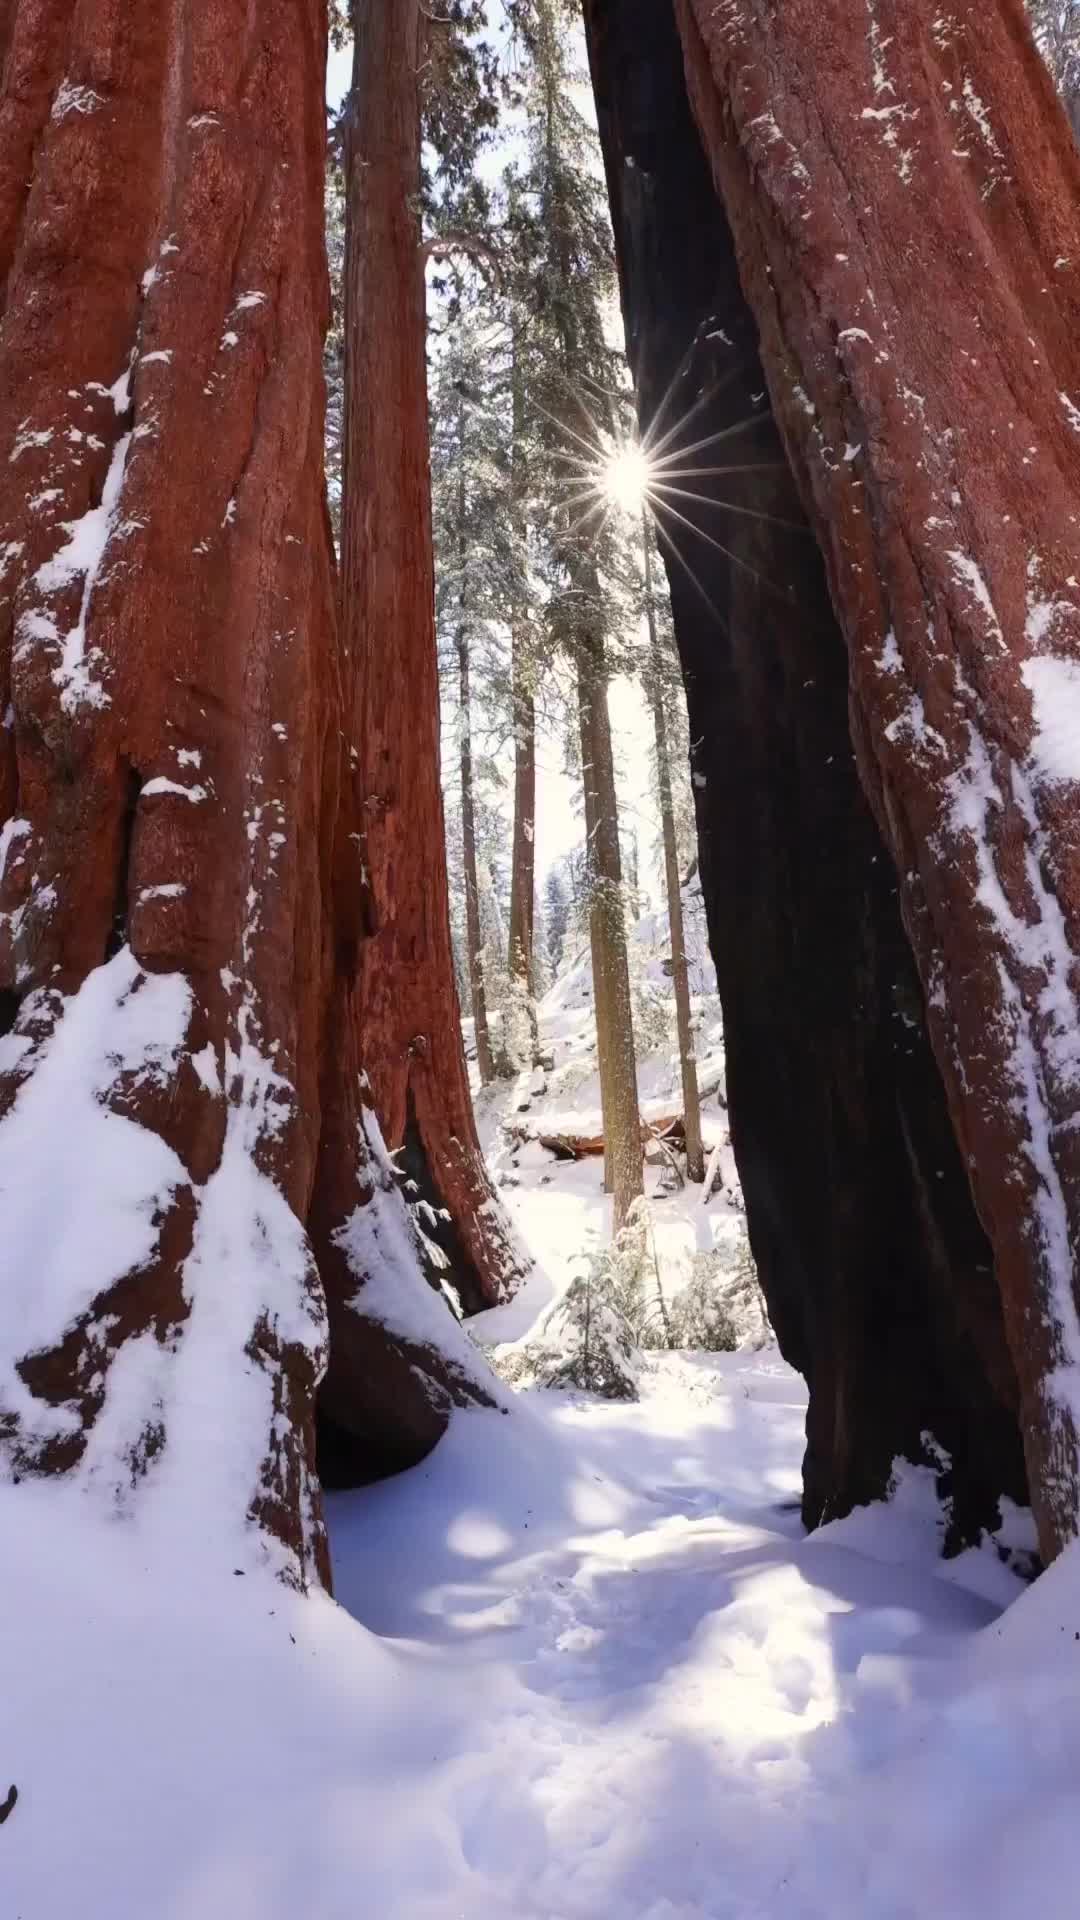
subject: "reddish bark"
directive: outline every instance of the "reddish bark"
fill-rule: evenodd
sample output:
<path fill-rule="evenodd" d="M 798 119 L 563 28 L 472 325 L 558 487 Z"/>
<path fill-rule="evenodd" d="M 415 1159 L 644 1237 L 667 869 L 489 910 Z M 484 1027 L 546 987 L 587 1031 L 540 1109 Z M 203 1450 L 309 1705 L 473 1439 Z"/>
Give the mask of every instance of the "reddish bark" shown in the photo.
<path fill-rule="evenodd" d="M 424 278 L 419 226 L 420 130 L 418 91 L 421 9 L 415 0 L 363 0 L 355 11 L 355 62 L 347 151 L 345 487 L 342 548 L 342 604 L 349 678 L 348 699 L 363 795 L 367 876 L 374 930 L 362 953 L 355 998 L 374 1104 L 389 1148 L 405 1148 L 405 1164 L 426 1198 L 443 1214 L 442 1236 L 462 1302 L 470 1311 L 505 1296 L 523 1269 L 479 1151 L 465 1065 L 451 948 L 439 765 L 439 702 L 435 630 L 426 385 Z"/>
<path fill-rule="evenodd" d="M 314 1458 L 315 1388 L 326 1357 L 325 1301 L 304 1230 L 318 1176 L 317 1231 L 342 1398 L 363 1400 L 363 1371 L 399 1368 L 402 1391 L 384 1416 L 399 1458 L 418 1458 L 438 1435 L 422 1374 L 441 1363 L 352 1311 L 364 1275 L 337 1238 L 376 1185 L 359 1127 L 356 1029 L 340 1017 L 361 934 L 357 798 L 344 757 L 332 567 L 322 477 L 323 194 L 325 21 L 322 6 L 290 0 L 219 0 L 201 9 L 22 0 L 3 11 L 0 117 L 0 252 L 5 274 L 0 342 L 0 710 L 0 971 L 7 1038 L 0 1075 L 0 1183 L 10 1232 L 0 1309 L 0 1436 L 18 1471 L 79 1469 L 124 1500 L 163 1451 L 197 1500 L 217 1485 L 238 1529 L 253 1515 L 282 1545 L 281 1568 L 297 1580 L 328 1573 Z M 108 1151 L 98 1164 L 79 1164 L 77 1123 Z M 236 1441 L 247 1461 L 216 1469 Z M 18 1150 L 36 1126 L 31 1166 Z"/>
<path fill-rule="evenodd" d="M 802 1513 L 809 1526 L 884 1495 L 897 1454 L 925 1460 L 924 1435 L 952 1457 L 948 1481 L 953 1544 L 997 1523 L 999 1495 L 1027 1500 L 1014 1379 L 988 1243 L 977 1218 L 926 1030 L 924 1000 L 900 916 L 894 872 L 852 764 L 845 643 L 830 604 L 821 556 L 809 530 L 765 396 L 755 323 L 740 287 L 729 228 L 691 112 L 672 0 L 586 0 L 586 23 L 642 433 L 666 434 L 685 489 L 675 513 L 657 507 L 687 692 L 701 882 L 724 1016 L 727 1105 L 754 1256 L 781 1347 L 809 1384 Z"/>
<path fill-rule="evenodd" d="M 898 868 L 905 925 L 917 958 L 954 1125 L 990 1239 L 1020 1391 L 1022 1427 L 1043 1552 L 1050 1557 L 1077 1531 L 1080 1350 L 1075 1263 L 1080 1234 L 1080 1055 L 1077 1048 L 1080 933 L 1080 759 L 1067 708 L 1080 671 L 1080 595 L 1075 576 L 1080 484 L 1080 157 L 1017 0 L 962 0 L 944 16 L 926 0 L 864 0 L 857 29 L 845 0 L 677 1 L 692 103 L 735 238 L 743 288 L 756 316 L 775 417 L 820 542 L 849 651 L 851 728 L 860 775 Z"/>

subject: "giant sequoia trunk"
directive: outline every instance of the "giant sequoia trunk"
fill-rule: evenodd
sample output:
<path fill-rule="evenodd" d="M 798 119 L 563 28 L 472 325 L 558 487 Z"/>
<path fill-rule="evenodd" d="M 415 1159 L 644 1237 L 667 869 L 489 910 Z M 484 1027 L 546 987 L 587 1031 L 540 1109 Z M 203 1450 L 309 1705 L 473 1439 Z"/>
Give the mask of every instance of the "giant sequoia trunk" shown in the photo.
<path fill-rule="evenodd" d="M 758 0 L 737 9 L 678 0 L 692 101 L 735 237 L 741 281 L 757 319 L 775 417 L 818 537 L 849 650 L 851 730 L 860 777 L 896 866 L 905 928 L 916 956 L 953 1123 L 991 1246 L 1020 1393 L 1021 1424 L 1042 1549 L 1051 1556 L 1080 1526 L 1080 1340 L 1076 1264 L 1080 1233 L 1080 594 L 1076 576 L 1080 478 L 1080 154 L 1030 34 L 1022 0 L 963 0 L 944 14 L 929 0 L 867 0 L 858 33 L 847 0 Z"/>
<path fill-rule="evenodd" d="M 522 1265 L 480 1155 L 466 1072 L 451 944 L 439 762 L 439 697 L 435 631 L 425 352 L 425 293 L 419 225 L 421 10 L 418 0 L 356 0 L 353 86 L 347 135 L 346 372 L 342 595 L 350 722 L 364 794 L 363 814 L 372 932 L 361 953 L 355 1000 L 374 1105 L 390 1150 L 404 1149 L 404 1165 L 431 1207 L 432 1231 L 466 1309 L 488 1306 L 511 1290 Z"/>
<path fill-rule="evenodd" d="M 438 1340 L 442 1313 L 407 1258 L 409 1222 L 360 1101 L 357 1032 L 346 1003 L 361 936 L 358 795 L 346 748 L 322 466 L 324 17 L 302 0 L 220 0 L 201 8 L 12 0 L 0 21 L 0 547 L 4 572 L 0 622 L 0 1006 L 0 1187 L 5 1225 L 0 1311 L 0 1444 L 6 1471 L 65 1475 L 113 1509 L 149 1503 L 162 1534 L 235 1562 L 246 1526 L 296 1580 L 328 1572 L 314 1457 L 316 1385 L 331 1347 L 326 1390 L 366 1473 L 420 1458 L 441 1431 L 450 1395 L 480 1392 L 424 1345 L 387 1332 L 410 1285 Z M 376 1319 L 355 1309 L 366 1278 Z"/>
<path fill-rule="evenodd" d="M 958 1535 L 995 1516 L 1000 1491 L 1024 1497 L 1015 1380 L 986 1238 L 977 1218 L 927 1033 L 925 1003 L 898 907 L 896 877 L 852 763 L 845 644 L 830 606 L 824 571 L 765 406 L 755 325 L 741 289 L 728 225 L 693 121 L 671 0 L 586 0 L 590 52 L 613 211 L 629 345 L 643 429 L 668 440 L 682 487 L 710 504 L 671 494 L 658 512 L 687 687 L 702 877 L 725 1020 L 730 1113 L 754 1253 L 783 1350 L 810 1382 L 803 1514 L 812 1523 L 881 1493 L 897 1452 L 918 1456 L 928 1431 L 953 1455 L 950 1489 Z M 803 59 L 819 39 L 808 8 L 770 9 L 803 14 Z M 832 345 L 820 375 L 835 380 Z M 716 473 L 726 462 L 762 471 Z"/>

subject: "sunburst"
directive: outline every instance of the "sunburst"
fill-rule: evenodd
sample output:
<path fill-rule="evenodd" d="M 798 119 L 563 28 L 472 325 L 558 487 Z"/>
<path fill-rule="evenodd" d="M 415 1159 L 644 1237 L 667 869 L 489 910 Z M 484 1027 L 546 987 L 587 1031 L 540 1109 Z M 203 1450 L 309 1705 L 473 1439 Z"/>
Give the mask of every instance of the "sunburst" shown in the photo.
<path fill-rule="evenodd" d="M 649 490 L 654 478 L 653 469 L 648 456 L 640 444 L 631 440 L 612 448 L 598 477 L 598 483 L 608 500 L 615 506 L 630 515 L 639 515 L 647 505 Z"/>
<path fill-rule="evenodd" d="M 614 516 L 651 522 L 663 545 L 704 592 L 677 536 L 691 534 L 707 547 L 724 553 L 735 567 L 755 576 L 764 587 L 777 592 L 776 582 L 765 580 L 753 565 L 698 520 L 701 508 L 766 523 L 803 534 L 806 526 L 747 503 L 743 476 L 775 472 L 782 463 L 774 459 L 737 459 L 724 463 L 721 447 L 760 426 L 768 415 L 761 409 L 712 433 L 686 438 L 703 406 L 715 396 L 715 389 L 698 397 L 688 410 L 661 431 L 662 417 L 670 411 L 670 392 L 642 437 L 614 434 L 598 422 L 580 392 L 574 395 L 581 432 L 551 415 L 547 416 L 564 442 L 555 455 L 564 468 L 564 505 L 573 533 L 586 533 L 595 545 Z M 726 497 L 734 485 L 742 488 L 742 499 Z"/>

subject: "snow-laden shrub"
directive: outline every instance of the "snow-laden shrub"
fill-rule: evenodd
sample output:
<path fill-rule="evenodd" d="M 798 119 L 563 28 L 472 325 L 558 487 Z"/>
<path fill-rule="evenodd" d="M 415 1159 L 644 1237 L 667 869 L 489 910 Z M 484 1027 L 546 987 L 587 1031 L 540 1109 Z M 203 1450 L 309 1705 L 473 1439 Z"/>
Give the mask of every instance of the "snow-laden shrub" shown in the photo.
<path fill-rule="evenodd" d="M 534 1359 L 533 1377 L 535 1384 L 553 1388 L 575 1388 L 613 1399 L 630 1400 L 637 1399 L 637 1351 L 629 1325 L 607 1291 L 604 1256 L 599 1256 L 573 1282 L 543 1322 Z"/>
<path fill-rule="evenodd" d="M 718 1249 L 695 1252 L 692 1261 L 690 1279 L 675 1297 L 669 1314 L 670 1345 L 680 1348 L 716 1352 L 734 1351 L 738 1345 L 738 1333 L 724 1286 L 726 1275 L 722 1257 Z"/>
<path fill-rule="evenodd" d="M 648 1294 L 651 1233 L 646 1202 L 636 1200 L 618 1237 L 602 1251 L 584 1257 L 584 1269 L 540 1320 L 532 1337 L 495 1357 L 498 1370 L 511 1384 L 580 1389 L 615 1399 L 636 1399 L 638 1356 L 655 1303 Z"/>
<path fill-rule="evenodd" d="M 635 952 L 635 964 L 631 967 L 634 1035 L 639 1059 L 658 1051 L 669 1053 L 674 1048 L 677 1062 L 677 1035 L 673 998 L 645 976 L 640 958 Z"/>
<path fill-rule="evenodd" d="M 528 1338 L 491 1354 L 496 1371 L 511 1385 L 580 1389 L 616 1399 L 636 1399 L 639 1364 L 643 1352 L 679 1349 L 718 1352 L 763 1346 L 772 1336 L 744 1226 L 735 1240 L 692 1255 L 688 1268 L 680 1261 L 672 1277 L 659 1256 L 648 1202 L 641 1198 L 633 1204 L 618 1238 L 604 1250 L 581 1258 L 583 1268 L 562 1297 L 550 1306 Z"/>
<path fill-rule="evenodd" d="M 737 1242 L 694 1253 L 689 1278 L 673 1297 L 669 1308 L 670 1344 L 679 1348 L 718 1352 L 760 1348 L 773 1336 L 745 1226 L 741 1222 Z"/>
<path fill-rule="evenodd" d="M 596 1054 L 589 1047 L 577 1058 L 568 1061 L 557 1069 L 549 1078 L 548 1087 L 552 1102 L 566 1100 L 597 1073 Z"/>
<path fill-rule="evenodd" d="M 507 975 L 504 965 L 498 1000 L 502 1016 L 503 1050 L 507 1064 L 514 1072 L 520 1072 L 532 1062 L 534 1042 L 533 1025 L 530 1015 L 530 998 L 526 983 L 516 976 Z"/>

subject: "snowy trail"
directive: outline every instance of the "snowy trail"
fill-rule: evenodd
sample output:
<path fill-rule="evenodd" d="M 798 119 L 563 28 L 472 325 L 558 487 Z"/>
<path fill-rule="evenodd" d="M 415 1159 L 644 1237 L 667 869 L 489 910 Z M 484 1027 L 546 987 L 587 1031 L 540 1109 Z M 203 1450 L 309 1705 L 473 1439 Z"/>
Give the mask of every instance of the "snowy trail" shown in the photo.
<path fill-rule="evenodd" d="M 512 1418 L 466 1415 L 427 1465 L 402 1481 L 334 1499 L 331 1512 L 338 1598 L 422 1676 L 438 1709 L 433 1737 L 412 1729 L 422 1768 L 397 1820 L 374 1838 L 375 1910 L 387 1920 L 512 1920 L 747 1920 L 756 1915 L 887 1916 L 1000 1912 L 992 1881 L 979 1901 L 966 1848 L 959 1863 L 952 1843 L 984 1775 L 985 1725 L 965 1694 L 979 1634 L 1021 1587 L 989 1551 L 946 1565 L 938 1559 L 940 1517 L 930 1474 L 911 1470 L 893 1502 L 805 1538 L 796 1511 L 804 1400 L 801 1383 L 774 1354 L 657 1359 L 638 1407 L 610 1407 L 532 1395 Z M 888 1775 L 909 1765 L 954 1698 L 960 1706 L 945 1750 L 958 1774 L 950 1783 L 917 1766 L 906 1806 L 894 1804 Z M 1014 1789 L 1026 1807 L 1025 1761 L 1002 1769 L 997 1753 L 991 1786 L 999 1821 Z M 924 1853 L 919 1887 L 911 1885 L 912 1846 Z"/>
<path fill-rule="evenodd" d="M 13 1782 L 19 1800 L 0 1830 L 0 1920 L 444 1920 L 1030 1920 L 1076 1920 L 1080 1879 L 1080 1544 L 1028 1592 L 990 1546 L 948 1563 L 939 1558 L 943 1521 L 930 1471 L 902 1468 L 893 1499 L 805 1537 L 798 1510 L 806 1396 L 802 1382 L 771 1349 L 646 1356 L 636 1405 L 534 1391 L 511 1398 L 511 1412 L 460 1412 L 426 1464 L 393 1480 L 328 1500 L 337 1601 L 285 1589 L 260 1562 L 254 1530 L 225 1562 L 198 1489 L 170 1527 L 107 1522 L 77 1487 L 48 1482 L 1 1487 L 0 1802 Z M 516 1300 L 471 1324 L 485 1344 L 520 1341 L 611 1227 L 597 1164 L 558 1168 L 540 1148 L 511 1149 L 500 1126 L 520 1091 L 480 1103 L 485 1145 L 511 1211 L 539 1262 Z M 667 1276 L 686 1276 L 694 1253 L 737 1242 L 743 1227 L 733 1166 L 712 1205 L 649 1174 L 656 1245 Z M 543 1111 L 590 1112 L 597 1095 L 581 966 L 548 996 L 545 1025 L 558 1057 Z M 661 1047 L 645 1081 L 663 1099 L 672 1077 Z M 1025 1516 L 1010 1513 L 1002 1541 L 1024 1545 Z M 728 1156 L 719 1106 L 707 1117 Z"/>
<path fill-rule="evenodd" d="M 638 1406 L 580 1405 L 558 1393 L 523 1395 L 511 1413 L 462 1413 L 423 1468 L 330 1502 L 339 1600 L 297 1595 L 257 1568 L 197 1559 L 198 1509 L 171 1562 L 122 1523 L 105 1532 L 84 1502 L 44 1485 L 2 1489 L 4 1682 L 0 1707 L 0 1796 L 15 1782 L 19 1803 L 0 1831 L 0 1916 L 12 1920 L 412 1920 L 929 1920 L 1076 1920 L 1080 1694 L 1080 1547 L 994 1620 L 1018 1585 L 989 1551 L 946 1566 L 936 1558 L 940 1517 L 928 1472 L 907 1472 L 894 1500 L 804 1538 L 793 1506 L 802 1442 L 802 1387 L 772 1352 L 693 1359 L 658 1357 Z"/>

